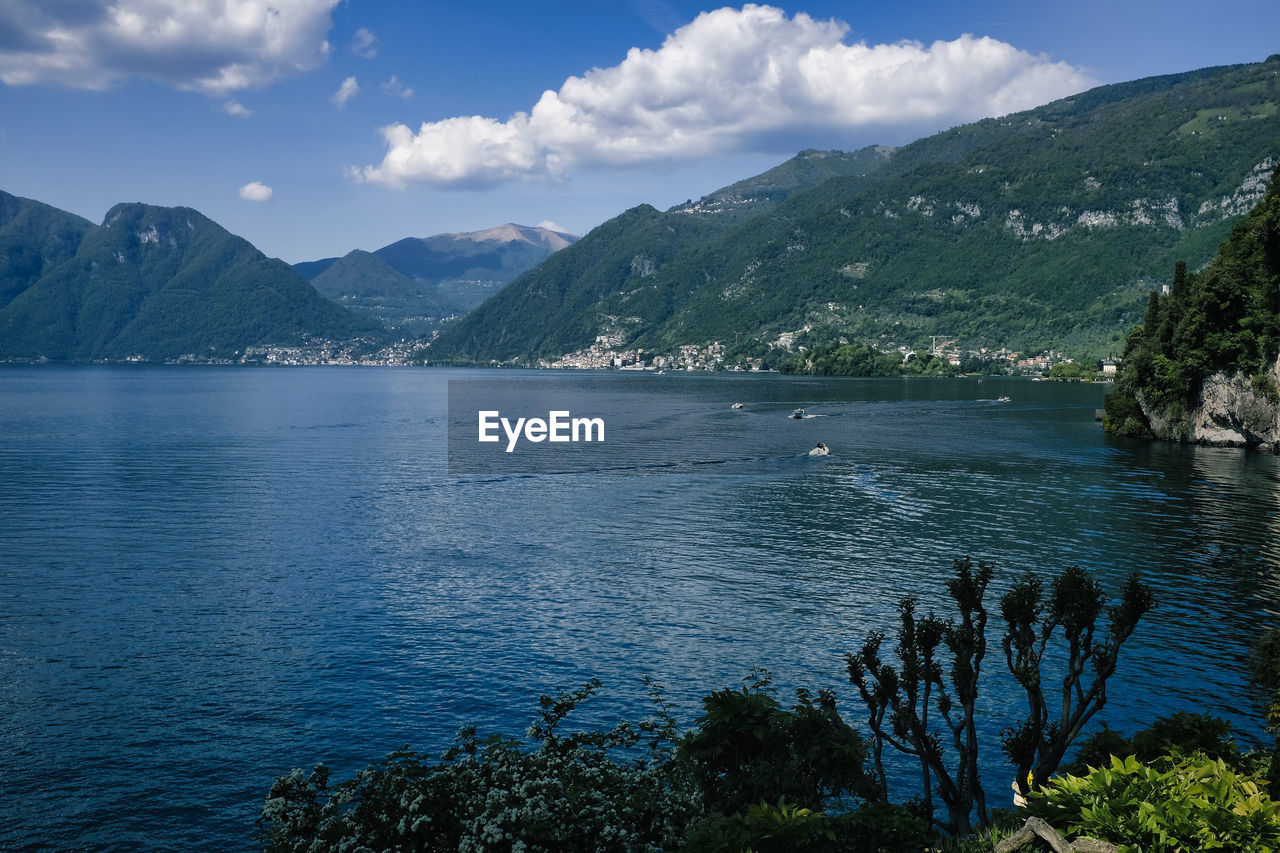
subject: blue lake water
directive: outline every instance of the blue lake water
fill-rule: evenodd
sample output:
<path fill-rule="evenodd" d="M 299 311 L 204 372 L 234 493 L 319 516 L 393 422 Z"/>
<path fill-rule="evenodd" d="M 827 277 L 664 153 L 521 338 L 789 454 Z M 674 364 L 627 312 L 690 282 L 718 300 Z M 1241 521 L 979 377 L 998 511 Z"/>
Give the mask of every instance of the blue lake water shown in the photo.
<path fill-rule="evenodd" d="M 999 589 L 1022 571 L 1085 566 L 1113 593 L 1133 569 L 1155 586 L 1159 604 L 1124 651 L 1102 719 L 1127 731 L 1175 709 L 1211 710 L 1258 737 L 1260 698 L 1242 674 L 1248 644 L 1280 614 L 1280 459 L 1273 455 L 1106 438 L 1092 418 L 1106 387 L 1013 380 L 818 379 L 724 374 L 586 374 L 408 369 L 8 368 L 0 370 L 0 801 L 0 850 L 251 850 L 260 804 L 275 775 L 324 761 L 343 775 L 405 744 L 438 752 L 462 725 L 519 735 L 535 715 L 538 696 L 600 677 L 605 689 L 581 710 L 583 723 L 646 715 L 644 675 L 664 683 L 687 721 L 706 691 L 738 684 L 755 666 L 771 669 L 781 689 L 834 687 L 850 720 L 862 716 L 840 658 L 873 629 L 892 629 L 894 602 L 907 593 L 942 609 L 941 580 L 960 555 L 995 561 Z M 451 475 L 446 464 L 447 383 L 516 379 L 557 395 L 593 393 L 662 401 L 645 434 L 685 466 L 639 466 L 625 473 Z M 990 734 L 1017 710 L 994 643 L 983 702 Z M 983 776 L 998 803 L 1009 786 L 993 739 Z M 820 440 L 833 450 L 821 461 L 803 455 Z M 798 405 L 817 417 L 788 418 Z"/>

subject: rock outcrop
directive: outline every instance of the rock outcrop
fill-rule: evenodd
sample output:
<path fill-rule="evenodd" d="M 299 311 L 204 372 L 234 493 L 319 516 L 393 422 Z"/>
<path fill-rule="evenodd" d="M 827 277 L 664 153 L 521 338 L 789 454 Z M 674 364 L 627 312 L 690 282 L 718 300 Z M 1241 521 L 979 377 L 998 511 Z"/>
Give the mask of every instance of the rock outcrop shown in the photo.
<path fill-rule="evenodd" d="M 1184 416 L 1173 416 L 1148 405 L 1139 393 L 1139 401 L 1157 438 L 1216 446 L 1262 447 L 1280 453 L 1280 397 L 1274 391 L 1280 387 L 1280 358 L 1266 376 L 1270 383 L 1270 393 L 1257 387 L 1253 379 L 1238 373 L 1231 374 L 1221 371 L 1209 375 L 1201 385 L 1197 406 Z"/>

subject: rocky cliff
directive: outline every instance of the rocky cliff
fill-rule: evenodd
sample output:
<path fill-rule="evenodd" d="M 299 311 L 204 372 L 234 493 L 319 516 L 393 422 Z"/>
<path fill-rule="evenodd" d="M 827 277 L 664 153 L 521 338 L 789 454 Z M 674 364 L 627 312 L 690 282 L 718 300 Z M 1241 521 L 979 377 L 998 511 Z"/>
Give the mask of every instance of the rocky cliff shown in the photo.
<path fill-rule="evenodd" d="M 1240 373 L 1214 372 L 1203 381 L 1198 398 L 1198 404 L 1184 415 L 1159 409 L 1149 404 L 1140 391 L 1137 397 L 1156 437 L 1164 440 L 1181 441 L 1217 446 L 1259 447 L 1280 453 L 1280 396 L 1274 392 L 1280 385 L 1280 358 L 1268 373 L 1262 376 L 1271 382 L 1269 389 L 1260 379 L 1248 377 Z"/>

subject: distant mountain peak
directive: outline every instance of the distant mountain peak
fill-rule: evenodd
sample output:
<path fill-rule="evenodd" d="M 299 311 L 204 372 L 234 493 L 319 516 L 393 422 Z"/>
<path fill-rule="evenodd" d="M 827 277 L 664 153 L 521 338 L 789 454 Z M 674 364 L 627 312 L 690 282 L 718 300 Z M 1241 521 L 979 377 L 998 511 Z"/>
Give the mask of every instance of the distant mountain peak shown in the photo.
<path fill-rule="evenodd" d="M 534 245 L 547 244 L 552 250 L 556 251 L 569 245 L 576 239 L 574 236 L 542 227 L 525 226 L 512 223 L 509 223 L 475 232 L 462 232 L 437 235 L 458 240 L 467 240 L 475 242 L 492 242 L 499 243 L 522 242 Z"/>

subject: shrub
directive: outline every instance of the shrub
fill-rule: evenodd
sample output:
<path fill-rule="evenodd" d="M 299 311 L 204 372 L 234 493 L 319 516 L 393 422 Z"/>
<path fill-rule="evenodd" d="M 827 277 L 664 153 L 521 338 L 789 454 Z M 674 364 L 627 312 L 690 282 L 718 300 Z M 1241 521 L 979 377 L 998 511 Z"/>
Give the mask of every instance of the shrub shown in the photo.
<path fill-rule="evenodd" d="M 464 729 L 437 762 L 405 748 L 333 785 L 323 764 L 309 774 L 299 770 L 275 780 L 258 822 L 266 853 L 298 853 L 424 850 L 583 853 L 650 853 L 680 849 L 699 851 L 827 851 L 856 849 L 881 853 L 921 853 L 934 839 L 927 822 L 901 808 L 882 803 L 855 805 L 875 788 L 862 770 L 864 742 L 838 715 L 833 692 L 798 690 L 796 706 L 786 710 L 775 700 L 765 672 L 749 679 L 746 689 L 717 691 L 703 699 L 705 713 L 691 732 L 682 736 L 657 688 L 650 689 L 659 713 L 640 724 L 620 723 L 611 730 L 562 732 L 564 719 L 600 686 L 595 680 L 576 691 L 542 699 L 539 716 L 527 733 L 530 742 L 496 736 L 480 739 L 473 728 Z"/>
<path fill-rule="evenodd" d="M 1252 769 L 1250 755 L 1240 752 L 1233 738 L 1233 731 L 1229 722 L 1208 714 L 1181 711 L 1159 718 L 1147 728 L 1139 731 L 1130 738 L 1105 727 L 1082 741 L 1071 763 L 1062 768 L 1066 774 L 1084 775 L 1093 767 L 1107 766 L 1113 756 L 1134 756 L 1139 762 L 1150 763 L 1169 756 L 1177 757 L 1200 753 L 1209 758 L 1221 758 L 1236 770 Z"/>
<path fill-rule="evenodd" d="M 1256 641 L 1251 653 L 1249 661 L 1252 676 L 1259 684 L 1272 690 L 1280 690 L 1280 628 L 1271 628 Z"/>
<path fill-rule="evenodd" d="M 1145 853 L 1196 853 L 1208 850 L 1227 850 L 1239 853 L 1271 853 L 1280 843 L 1280 803 L 1273 802 L 1263 790 L 1264 783 L 1254 775 L 1234 772 L 1223 760 L 1197 755 L 1145 765 L 1132 756 L 1122 759 L 1113 757 L 1108 767 L 1091 769 L 1085 776 L 1056 777 L 1029 797 L 1028 811 L 1048 821 L 1067 836 L 1089 836 L 1121 845 L 1123 850 Z"/>
<path fill-rule="evenodd" d="M 682 853 L 829 853 L 920 853 L 933 848 L 937 841 L 928 821 L 900 806 L 887 803 L 868 803 L 855 810 L 834 816 L 810 810 L 781 801 L 776 806 L 765 803 L 754 804 L 742 812 L 727 816 L 718 814 L 697 825 L 681 849 Z"/>
<path fill-rule="evenodd" d="M 767 673 L 757 673 L 742 690 L 717 690 L 702 700 L 705 713 L 697 721 L 697 726 L 681 743 L 679 753 L 703 791 L 709 810 L 732 813 L 763 802 L 789 802 L 815 811 L 852 796 L 865 797 L 875 789 L 861 767 L 867 751 L 861 736 L 838 715 L 834 693 L 824 690 L 815 695 L 803 689 L 797 691 L 797 704 L 790 710 L 783 708 L 772 694 Z"/>
<path fill-rule="evenodd" d="M 558 727 L 568 713 L 599 686 L 595 681 L 575 692 L 543 698 L 540 719 L 529 729 L 536 748 L 527 749 L 517 740 L 495 736 L 480 740 L 473 729 L 465 729 L 437 763 L 407 749 L 395 753 L 331 788 L 328 770 L 321 765 L 309 776 L 298 770 L 275 781 L 259 822 L 266 852 L 277 853 L 312 851 L 450 850 L 465 851 L 626 851 L 655 851 L 672 848 L 701 809 L 698 791 L 673 762 L 675 725 L 665 718 L 635 726 L 625 722 L 609 731 L 561 734 Z"/>

